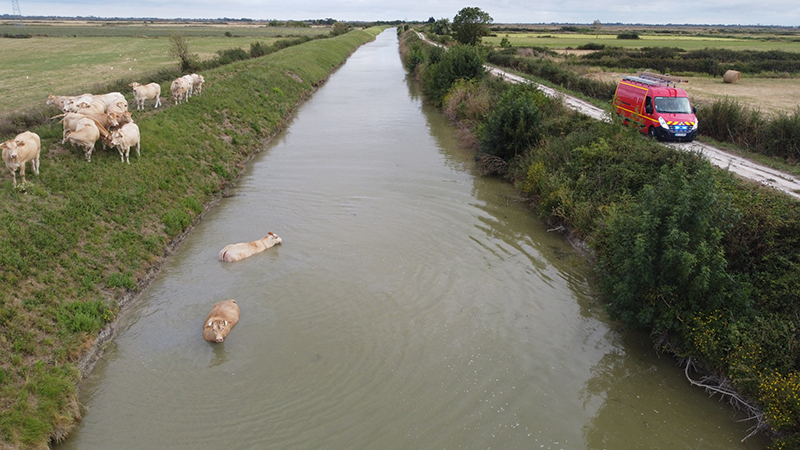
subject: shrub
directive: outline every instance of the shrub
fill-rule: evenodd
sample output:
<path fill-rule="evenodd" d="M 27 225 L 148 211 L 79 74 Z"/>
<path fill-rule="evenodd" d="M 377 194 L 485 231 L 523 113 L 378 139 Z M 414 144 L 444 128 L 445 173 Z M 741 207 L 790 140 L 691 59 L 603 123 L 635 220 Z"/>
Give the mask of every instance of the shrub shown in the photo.
<path fill-rule="evenodd" d="M 759 139 L 763 147 L 763 153 L 769 155 L 782 157 L 795 162 L 800 161 L 800 107 L 790 114 L 780 113 L 766 123 L 762 129 L 762 135 Z"/>
<path fill-rule="evenodd" d="M 680 333 L 685 331 L 684 324 L 696 315 L 743 304 L 743 299 L 736 297 L 737 289 L 726 269 L 727 265 L 722 244 L 726 224 L 735 216 L 729 201 L 716 184 L 710 163 L 702 161 L 693 170 L 681 163 L 672 168 L 664 167 L 656 183 L 645 187 L 633 203 L 613 212 L 602 235 L 602 251 L 599 260 L 600 285 L 612 316 L 632 328 L 645 327 L 667 332 Z"/>
<path fill-rule="evenodd" d="M 576 49 L 581 50 L 601 50 L 607 47 L 603 44 L 593 43 L 587 43 L 587 44 L 576 47 Z"/>
<path fill-rule="evenodd" d="M 255 58 L 267 55 L 272 52 L 270 46 L 261 42 L 253 42 L 250 46 L 250 57 Z"/>
<path fill-rule="evenodd" d="M 544 105 L 549 100 L 535 86 L 528 84 L 518 84 L 508 90 L 488 116 L 480 137 L 480 147 L 483 152 L 497 156 L 507 161 L 526 151 L 539 142 L 543 131 L 543 115 L 540 105 Z"/>
<path fill-rule="evenodd" d="M 626 39 L 633 40 L 640 39 L 638 33 L 631 31 L 627 31 L 629 32 L 623 32 L 618 34 L 616 38 L 619 39 Z"/>
<path fill-rule="evenodd" d="M 460 79 L 469 80 L 483 77 L 485 70 L 483 65 L 484 61 L 479 49 L 469 45 L 458 45 L 451 47 L 448 51 L 432 49 L 429 58 L 428 64 L 422 74 L 423 92 L 439 106 L 448 91 L 455 81 Z"/>
<path fill-rule="evenodd" d="M 457 80 L 453 85 L 443 102 L 444 112 L 451 118 L 459 121 L 475 131 L 485 120 L 486 116 L 490 112 L 496 101 L 493 97 L 494 90 L 486 86 L 486 79 L 480 81 L 476 80 Z"/>
<path fill-rule="evenodd" d="M 221 65 L 229 64 L 236 61 L 246 60 L 251 57 L 250 53 L 241 48 L 232 48 L 230 49 L 217 51 L 218 57 L 217 56 L 218 62 Z"/>

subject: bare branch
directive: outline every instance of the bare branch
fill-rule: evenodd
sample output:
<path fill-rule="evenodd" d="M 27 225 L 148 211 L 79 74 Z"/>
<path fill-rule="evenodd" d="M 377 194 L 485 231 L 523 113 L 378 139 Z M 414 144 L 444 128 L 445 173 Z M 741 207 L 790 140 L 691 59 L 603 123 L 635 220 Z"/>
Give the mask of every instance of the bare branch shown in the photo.
<path fill-rule="evenodd" d="M 741 440 L 742 442 L 762 431 L 770 430 L 765 420 L 764 414 L 759 408 L 740 396 L 736 390 L 731 387 L 728 380 L 710 376 L 704 376 L 700 381 L 696 381 L 689 376 L 689 367 L 695 368 L 690 356 L 686 362 L 685 373 L 687 380 L 694 386 L 700 387 L 706 390 L 712 397 L 719 393 L 722 400 L 727 396 L 729 404 L 737 409 L 747 411 L 748 417 L 739 422 L 753 421 L 757 422 L 749 429 L 750 433 Z M 715 385 L 707 384 L 714 381 Z"/>

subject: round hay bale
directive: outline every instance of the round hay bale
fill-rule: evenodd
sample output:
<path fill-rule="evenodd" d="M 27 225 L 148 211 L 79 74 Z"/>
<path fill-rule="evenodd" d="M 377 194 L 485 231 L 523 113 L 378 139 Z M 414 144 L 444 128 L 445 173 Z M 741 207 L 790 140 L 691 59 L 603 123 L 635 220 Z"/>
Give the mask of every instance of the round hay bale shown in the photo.
<path fill-rule="evenodd" d="M 736 83 L 740 80 L 741 76 L 741 72 L 733 70 L 729 70 L 723 75 L 723 79 L 724 83 L 733 84 L 731 83 Z"/>

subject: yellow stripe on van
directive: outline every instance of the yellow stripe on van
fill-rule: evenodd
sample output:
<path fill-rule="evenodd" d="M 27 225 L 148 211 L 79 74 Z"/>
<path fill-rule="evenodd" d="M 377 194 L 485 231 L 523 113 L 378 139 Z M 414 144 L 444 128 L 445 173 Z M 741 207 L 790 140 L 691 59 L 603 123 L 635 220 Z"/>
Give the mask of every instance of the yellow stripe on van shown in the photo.
<path fill-rule="evenodd" d="M 620 84 L 624 84 L 624 85 L 633 87 L 647 91 L 649 89 L 647 88 L 632 84 L 623 82 L 618 83 Z"/>

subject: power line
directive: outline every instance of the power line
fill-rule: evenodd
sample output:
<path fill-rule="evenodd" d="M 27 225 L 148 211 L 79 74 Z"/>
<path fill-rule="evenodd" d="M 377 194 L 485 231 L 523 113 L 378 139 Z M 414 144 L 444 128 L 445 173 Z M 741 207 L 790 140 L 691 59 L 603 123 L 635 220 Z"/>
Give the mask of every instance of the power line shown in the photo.
<path fill-rule="evenodd" d="M 14 23 L 15 28 L 24 28 L 24 25 L 19 5 L 18 0 L 12 0 L 12 12 Z"/>

